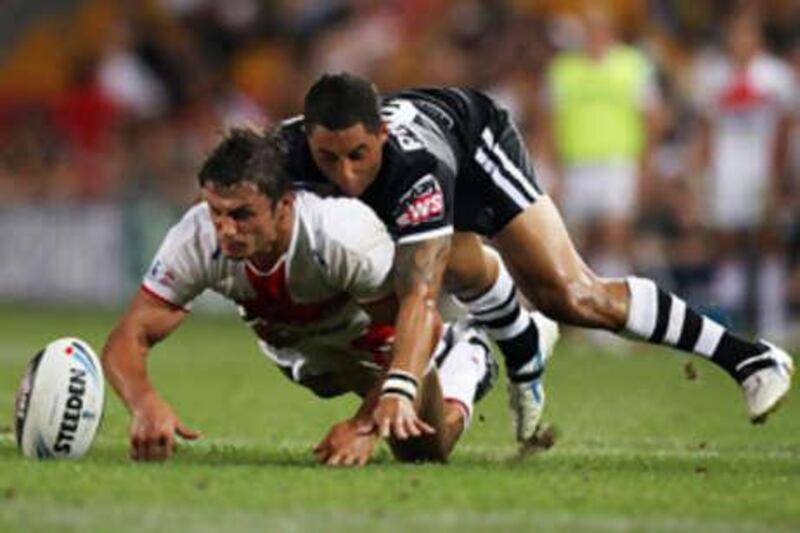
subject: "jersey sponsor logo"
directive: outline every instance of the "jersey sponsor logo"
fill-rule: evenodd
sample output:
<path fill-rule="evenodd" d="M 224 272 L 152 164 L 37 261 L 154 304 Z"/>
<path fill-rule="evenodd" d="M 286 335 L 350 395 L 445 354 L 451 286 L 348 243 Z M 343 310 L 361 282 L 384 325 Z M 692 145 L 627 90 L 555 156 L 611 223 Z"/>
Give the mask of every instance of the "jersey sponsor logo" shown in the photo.
<path fill-rule="evenodd" d="M 444 217 L 444 195 L 440 185 L 433 175 L 428 174 L 416 182 L 399 200 L 397 214 L 395 218 L 398 227 L 412 226 L 440 220 Z"/>
<path fill-rule="evenodd" d="M 172 287 L 176 281 L 176 276 L 160 259 L 156 259 L 148 272 L 147 278 L 163 286 Z"/>

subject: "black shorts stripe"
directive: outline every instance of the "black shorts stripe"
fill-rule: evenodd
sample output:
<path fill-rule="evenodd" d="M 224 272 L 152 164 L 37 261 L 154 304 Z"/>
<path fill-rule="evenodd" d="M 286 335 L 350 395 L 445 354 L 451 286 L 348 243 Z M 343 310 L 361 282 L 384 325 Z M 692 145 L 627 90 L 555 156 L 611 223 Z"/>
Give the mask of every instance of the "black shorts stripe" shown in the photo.
<path fill-rule="evenodd" d="M 662 343 L 667 330 L 668 325 L 671 312 L 672 300 L 671 295 L 662 290 L 658 290 L 657 297 L 657 313 L 656 326 L 649 340 L 651 343 Z"/>
<path fill-rule="evenodd" d="M 693 352 L 702 330 L 702 319 L 700 315 L 688 308 L 687 309 L 682 332 L 676 346 L 679 349 L 684 351 Z"/>
<path fill-rule="evenodd" d="M 488 159 L 495 165 L 497 169 L 511 186 L 523 197 L 532 204 L 535 201 L 536 197 L 530 194 L 520 182 L 517 177 L 513 175 L 500 158 L 488 144 L 481 138 L 481 146 Z M 517 162 L 512 159 L 511 161 L 520 171 L 524 176 L 524 170 L 517 165 Z M 532 180 L 528 179 L 527 182 L 537 190 Z M 503 149 L 502 144 L 498 143 L 495 146 Z M 505 194 L 505 192 L 498 185 L 498 189 Z"/>

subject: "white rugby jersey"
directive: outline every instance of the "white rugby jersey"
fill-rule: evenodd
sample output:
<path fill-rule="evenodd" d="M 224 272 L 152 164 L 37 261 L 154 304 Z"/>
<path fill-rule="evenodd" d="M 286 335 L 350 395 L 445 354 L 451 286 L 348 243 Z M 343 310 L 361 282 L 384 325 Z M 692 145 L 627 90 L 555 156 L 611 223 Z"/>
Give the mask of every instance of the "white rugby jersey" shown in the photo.
<path fill-rule="evenodd" d="M 390 276 L 395 247 L 384 226 L 367 206 L 354 199 L 340 198 L 321 198 L 307 192 L 297 192 L 294 205 L 295 222 L 289 249 L 269 272 L 260 272 L 247 261 L 230 259 L 221 254 L 207 203 L 197 204 L 169 231 L 144 279 L 142 287 L 147 292 L 173 305 L 188 309 L 192 300 L 205 290 L 210 289 L 238 304 L 244 320 L 253 327 L 266 354 L 279 365 L 290 371 L 297 381 L 305 374 L 321 375 L 342 356 L 351 357 L 355 351 L 368 363 L 380 352 L 386 352 L 392 328 L 380 327 L 370 329 L 369 317 L 357 304 L 383 299 L 394 293 Z"/>
<path fill-rule="evenodd" d="M 711 169 L 715 180 L 727 180 L 732 184 L 765 181 L 769 177 L 777 124 L 781 114 L 792 110 L 797 103 L 797 87 L 791 71 L 787 65 L 777 58 L 766 54 L 760 54 L 754 58 L 742 69 L 723 56 L 706 57 L 698 63 L 694 78 L 695 103 L 700 111 L 707 115 L 712 125 L 712 156 Z M 761 192 L 754 189 L 753 194 Z"/>

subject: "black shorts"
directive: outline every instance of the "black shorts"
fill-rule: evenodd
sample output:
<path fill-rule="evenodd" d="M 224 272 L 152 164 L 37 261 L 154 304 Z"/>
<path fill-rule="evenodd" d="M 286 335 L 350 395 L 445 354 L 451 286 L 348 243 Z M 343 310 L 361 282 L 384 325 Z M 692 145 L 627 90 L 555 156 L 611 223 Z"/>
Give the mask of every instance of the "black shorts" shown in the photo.
<path fill-rule="evenodd" d="M 507 111 L 496 105 L 491 99 L 477 92 L 461 92 L 465 98 L 469 98 L 473 124 L 468 152 L 456 177 L 456 182 L 454 223 L 456 231 L 468 231 L 491 237 L 500 231 L 515 217 L 545 193 L 537 183 L 534 169 L 524 142 L 518 130 L 510 120 Z"/>

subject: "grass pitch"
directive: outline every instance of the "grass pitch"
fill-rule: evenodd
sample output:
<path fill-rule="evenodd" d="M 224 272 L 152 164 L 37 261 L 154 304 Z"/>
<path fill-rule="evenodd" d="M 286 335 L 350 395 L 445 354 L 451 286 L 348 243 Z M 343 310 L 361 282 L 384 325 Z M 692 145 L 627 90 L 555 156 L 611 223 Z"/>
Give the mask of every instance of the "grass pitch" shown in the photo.
<path fill-rule="evenodd" d="M 82 336 L 99 351 L 116 313 L 60 312 L 0 307 L 0 531 L 143 531 L 206 530 L 327 531 L 545 531 L 624 530 L 772 531 L 800 529 L 800 402 L 791 398 L 765 427 L 752 427 L 746 420 L 740 391 L 724 374 L 705 362 L 692 357 L 696 376 L 688 380 L 683 364 L 690 358 L 639 345 L 627 357 L 605 353 L 582 342 L 561 341 L 547 375 L 548 419 L 559 427 L 560 438 L 552 450 L 518 459 L 505 408 L 506 394 L 501 382 L 478 407 L 473 424 L 447 465 L 403 465 L 395 463 L 384 446 L 371 466 L 361 469 L 329 469 L 315 465 L 310 451 L 333 422 L 351 414 L 357 403 L 352 397 L 324 402 L 288 382 L 260 353 L 246 327 L 234 319 L 190 318 L 181 330 L 154 351 L 149 364 L 155 384 L 187 424 L 204 432 L 202 441 L 183 444 L 173 461 L 161 464 L 136 464 L 127 459 L 127 412 L 110 392 L 103 426 L 89 456 L 75 462 L 38 462 L 20 457 L 12 437 L 12 406 L 16 385 L 30 356 L 52 339 L 66 335 Z"/>

